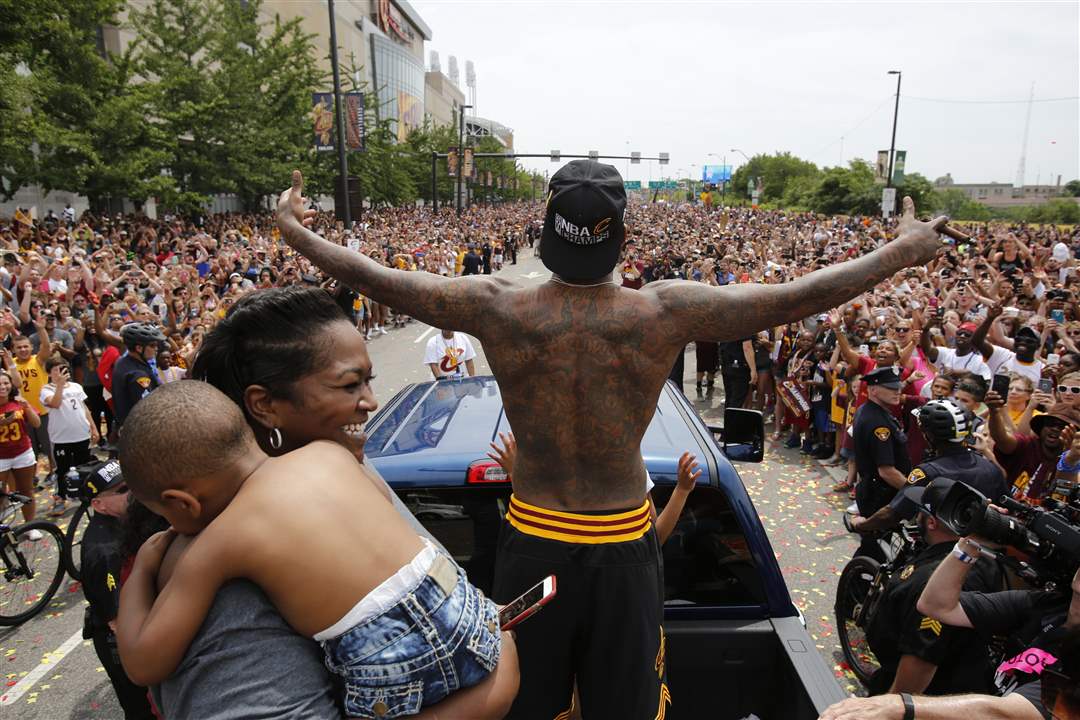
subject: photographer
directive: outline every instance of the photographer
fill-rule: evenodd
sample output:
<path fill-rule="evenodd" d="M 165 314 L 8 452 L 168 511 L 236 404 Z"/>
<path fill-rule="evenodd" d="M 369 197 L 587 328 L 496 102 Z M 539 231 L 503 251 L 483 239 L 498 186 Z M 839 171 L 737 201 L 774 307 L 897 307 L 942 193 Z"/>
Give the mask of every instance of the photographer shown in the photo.
<path fill-rule="evenodd" d="M 1044 669 L 1055 662 L 1061 653 L 1061 644 L 1067 633 L 1080 631 L 1080 568 L 1072 578 L 1070 590 L 1011 590 L 993 593 L 965 592 L 961 590 L 983 547 L 969 536 L 960 540 L 953 551 L 940 564 L 927 583 L 917 604 L 918 611 L 946 625 L 959 628 L 970 628 L 984 636 L 1006 636 L 1006 661 L 999 665 L 994 681 L 1000 695 L 1004 695 L 1040 679 Z"/>
<path fill-rule="evenodd" d="M 974 451 L 968 441 L 971 436 L 973 420 L 972 414 L 951 398 L 928 401 L 924 406 L 913 411 L 917 418 L 919 428 L 933 453 L 933 458 L 916 466 L 907 478 L 908 485 L 926 486 L 936 478 L 943 477 L 967 483 L 989 498 L 1000 498 L 1007 490 L 1002 471 L 993 463 Z M 899 521 L 912 518 L 917 510 L 903 493 L 898 493 L 891 502 L 868 518 L 856 517 L 851 520 L 851 530 L 862 534 L 879 532 L 893 528 Z"/>
<path fill-rule="evenodd" d="M 969 631 L 947 627 L 919 612 L 915 607 L 919 596 L 935 568 L 952 550 L 959 537 L 933 515 L 936 505 L 945 493 L 945 486 L 939 481 L 934 488 L 910 487 L 899 493 L 919 511 L 918 523 L 921 536 L 926 546 L 912 561 L 890 579 L 878 608 L 871 619 L 866 639 L 882 667 L 871 680 L 869 688 L 872 695 L 887 692 L 907 692 L 940 695 L 961 692 L 986 692 L 992 689 L 993 669 L 990 664 L 986 640 Z M 966 577 L 964 587 L 968 590 L 990 590 L 1001 587 L 1001 574 L 996 565 L 988 560 L 982 560 L 975 566 L 975 572 Z"/>

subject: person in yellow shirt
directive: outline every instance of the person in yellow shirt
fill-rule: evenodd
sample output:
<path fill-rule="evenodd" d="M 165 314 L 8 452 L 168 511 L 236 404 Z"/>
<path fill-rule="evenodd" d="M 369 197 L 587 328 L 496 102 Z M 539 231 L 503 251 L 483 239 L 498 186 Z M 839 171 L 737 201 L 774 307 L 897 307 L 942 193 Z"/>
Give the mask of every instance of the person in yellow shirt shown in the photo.
<path fill-rule="evenodd" d="M 42 315 L 38 310 L 33 320 L 40 340 L 38 353 L 34 354 L 30 338 L 26 336 L 17 336 L 13 343 L 15 363 L 21 377 L 20 393 L 41 418 L 40 427 L 29 429 L 33 448 L 39 458 L 48 457 L 50 473 L 55 472 L 55 467 L 48 432 L 48 409 L 40 403 L 40 391 L 49 381 L 48 374 L 45 370 L 45 364 L 54 350 Z"/>

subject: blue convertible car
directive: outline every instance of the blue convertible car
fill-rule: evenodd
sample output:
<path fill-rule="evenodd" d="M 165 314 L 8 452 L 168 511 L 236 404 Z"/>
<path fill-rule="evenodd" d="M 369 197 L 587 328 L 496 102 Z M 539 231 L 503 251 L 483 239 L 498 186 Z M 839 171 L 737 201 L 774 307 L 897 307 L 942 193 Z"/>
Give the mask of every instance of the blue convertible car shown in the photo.
<path fill-rule="evenodd" d="M 696 455 L 703 472 L 664 551 L 669 686 L 674 697 L 668 718 L 740 720 L 753 714 L 762 720 L 812 718 L 845 695 L 806 632 L 791 599 L 761 522 L 731 460 L 761 461 L 765 435 L 760 413 L 746 410 L 727 410 L 724 428 L 708 427 L 673 383 L 666 384 L 640 448 L 655 487 L 651 495 L 658 509 L 663 508 L 675 483 L 678 457 L 686 450 Z M 495 378 L 485 376 L 407 385 L 369 421 L 366 456 L 423 525 L 457 558 L 477 586 L 490 590 L 497 537 L 511 490 L 505 472 L 485 455 L 498 433 L 510 431 Z"/>

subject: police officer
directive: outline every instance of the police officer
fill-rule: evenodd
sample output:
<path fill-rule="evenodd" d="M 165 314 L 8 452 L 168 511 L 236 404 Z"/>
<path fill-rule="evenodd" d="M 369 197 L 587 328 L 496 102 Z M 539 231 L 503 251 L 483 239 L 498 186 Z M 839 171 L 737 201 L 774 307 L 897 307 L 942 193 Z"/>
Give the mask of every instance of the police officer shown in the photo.
<path fill-rule="evenodd" d="M 862 377 L 868 388 L 868 401 L 857 410 L 853 425 L 854 453 L 859 479 L 856 489 L 856 502 L 860 517 L 868 518 L 890 502 L 898 490 L 904 488 L 911 468 L 906 447 L 907 438 L 890 409 L 900 403 L 901 380 L 895 367 L 889 366 L 875 369 Z M 874 537 L 864 536 L 856 555 L 866 555 L 883 563 L 886 556 Z"/>
<path fill-rule="evenodd" d="M 867 628 L 867 642 L 881 666 L 871 679 L 868 688 L 871 694 L 900 692 L 933 695 L 992 692 L 994 671 L 985 638 L 972 630 L 949 627 L 917 611 L 918 599 L 937 565 L 953 550 L 958 537 L 950 528 L 933 516 L 934 509 L 952 485 L 951 481 L 939 480 L 932 489 L 917 486 L 907 487 L 900 495 L 917 507 L 919 513 L 919 528 L 926 547 L 890 578 L 881 600 Z M 969 591 L 992 592 L 1002 588 L 1002 577 L 997 564 L 987 558 L 979 558 L 963 587 Z"/>
<path fill-rule="evenodd" d="M 121 328 L 120 333 L 128 352 L 116 362 L 113 369 L 112 392 L 114 404 L 114 414 L 117 425 L 121 426 L 129 413 L 136 403 L 160 385 L 156 370 L 152 365 L 160 343 L 165 342 L 166 338 L 158 327 L 150 323 L 130 323 Z"/>
<path fill-rule="evenodd" d="M 127 720 L 154 719 L 145 689 L 132 683 L 123 670 L 118 653 L 115 632 L 120 592 L 121 571 L 125 558 L 120 546 L 121 525 L 128 508 L 128 492 L 118 461 L 112 460 L 93 469 L 84 485 L 84 492 L 90 497 L 94 513 L 84 533 L 81 547 L 82 587 L 89 606 L 85 614 L 83 637 L 92 640 L 95 651 L 110 680 Z"/>
<path fill-rule="evenodd" d="M 972 449 L 969 442 L 973 428 L 973 414 L 953 399 L 932 400 L 913 411 L 933 457 L 915 467 L 907 477 L 908 486 L 925 486 L 939 476 L 966 483 L 990 499 L 998 499 L 1007 492 L 1005 477 L 1000 467 Z M 900 521 L 914 518 L 917 508 L 907 501 L 903 493 L 898 493 L 891 502 L 868 518 L 856 517 L 851 520 L 852 530 L 861 533 L 878 532 L 892 528 Z"/>

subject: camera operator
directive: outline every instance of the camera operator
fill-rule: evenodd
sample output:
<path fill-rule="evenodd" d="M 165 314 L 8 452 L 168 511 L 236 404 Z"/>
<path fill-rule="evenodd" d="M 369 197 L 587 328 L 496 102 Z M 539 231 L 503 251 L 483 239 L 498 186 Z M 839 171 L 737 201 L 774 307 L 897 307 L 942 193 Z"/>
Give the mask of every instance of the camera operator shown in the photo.
<path fill-rule="evenodd" d="M 1062 432 L 1069 426 L 1075 431 L 1080 425 L 1080 410 L 1068 403 L 1059 402 L 1053 405 L 1046 414 L 1038 415 L 1031 419 L 1030 425 L 1034 435 L 1014 433 L 1007 418 L 1004 399 L 992 391 L 987 393 L 985 401 L 990 410 L 989 425 L 990 434 L 995 444 L 995 456 L 1005 470 L 1011 494 L 1017 500 L 1039 501 L 1047 492 L 1053 479 L 1059 458 L 1063 451 Z"/>
<path fill-rule="evenodd" d="M 933 455 L 932 459 L 919 464 L 908 476 L 907 484 L 913 486 L 926 486 L 938 476 L 960 481 L 973 487 L 989 498 L 999 498 L 1008 491 L 1004 476 L 1000 468 L 977 452 L 968 444 L 973 424 L 973 415 L 953 399 L 930 400 L 913 413 Z M 909 519 L 915 515 L 916 509 L 903 493 L 898 493 L 891 502 L 868 518 L 854 517 L 850 523 L 853 531 L 864 534 L 889 530 L 900 521 Z"/>
<path fill-rule="evenodd" d="M 940 622 L 924 615 L 915 608 L 918 598 L 937 565 L 952 551 L 959 536 L 934 516 L 935 506 L 945 493 L 944 481 L 940 481 L 932 490 L 922 487 L 908 487 L 898 494 L 919 511 L 918 520 L 920 534 L 926 547 L 890 579 L 878 608 L 871 619 L 867 634 L 868 643 L 882 667 L 872 678 L 869 687 L 871 694 L 887 692 L 925 693 L 931 695 L 991 691 L 993 673 L 986 640 L 971 631 L 943 626 Z M 964 589 L 986 591 L 1001 588 L 1001 574 L 996 564 L 984 558 L 965 579 Z"/>
<path fill-rule="evenodd" d="M 917 604 L 918 611 L 946 625 L 959 628 L 971 628 L 983 636 L 1005 636 L 1007 640 L 1005 657 L 1010 658 L 999 665 L 994 680 L 999 694 L 1004 695 L 1039 680 L 1045 668 L 1053 664 L 1062 653 L 1061 643 L 1068 632 L 1080 632 L 1080 568 L 1072 578 L 1070 590 L 1011 590 L 993 593 L 969 592 L 961 591 L 983 547 L 971 537 L 960 539 L 953 551 L 942 561 L 927 583 Z"/>

